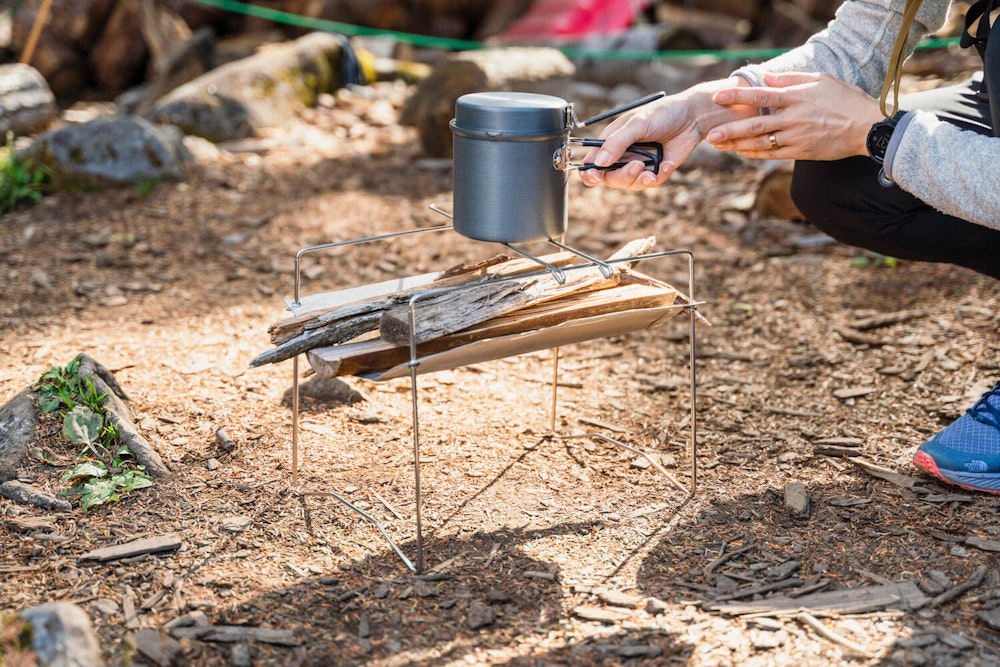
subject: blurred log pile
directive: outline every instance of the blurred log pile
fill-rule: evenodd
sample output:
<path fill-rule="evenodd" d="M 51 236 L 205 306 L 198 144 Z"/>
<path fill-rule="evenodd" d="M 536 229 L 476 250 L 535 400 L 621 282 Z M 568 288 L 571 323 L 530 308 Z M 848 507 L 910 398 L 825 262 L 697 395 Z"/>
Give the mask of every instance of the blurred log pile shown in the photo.
<path fill-rule="evenodd" d="M 836 10 L 844 0 L 666 0 L 657 3 L 653 12 L 656 23 L 673 23 L 684 26 L 699 37 L 707 48 L 730 48 L 738 46 L 777 47 L 797 45 L 822 28 L 832 19 Z"/>
<path fill-rule="evenodd" d="M 61 99 L 75 98 L 90 90 L 109 98 L 173 69 L 190 68 L 193 61 L 201 71 L 250 54 L 262 43 L 300 37 L 306 30 L 285 26 L 267 20 L 219 10 L 183 0 L 53 0 L 30 64 L 44 76 L 54 93 Z M 400 0 L 392 2 L 371 2 L 367 0 L 272 0 L 259 3 L 269 8 L 293 14 L 380 29 L 426 34 L 449 38 L 482 39 L 498 31 L 527 8 L 532 0 Z M 23 54 L 43 0 L 21 0 L 0 8 L 0 62 L 17 62 Z M 215 42 L 206 47 L 205 33 L 209 33 Z"/>
<path fill-rule="evenodd" d="M 225 62 L 248 55 L 262 43 L 301 36 L 305 30 L 181 0 L 53 0 L 30 64 L 39 70 L 59 99 L 76 98 L 89 91 L 107 99 L 152 79 L 179 71 L 175 78 L 189 78 Z M 472 40 L 490 40 L 527 11 L 535 0 L 270 0 L 257 3 L 278 11 L 377 29 Z M 842 0 L 660 0 L 649 3 L 637 22 L 681 26 L 699 37 L 686 48 L 716 48 L 750 42 L 786 45 L 800 41 L 827 22 Z M 0 9 L 0 62 L 16 62 L 22 56 L 43 0 L 18 0 Z"/>

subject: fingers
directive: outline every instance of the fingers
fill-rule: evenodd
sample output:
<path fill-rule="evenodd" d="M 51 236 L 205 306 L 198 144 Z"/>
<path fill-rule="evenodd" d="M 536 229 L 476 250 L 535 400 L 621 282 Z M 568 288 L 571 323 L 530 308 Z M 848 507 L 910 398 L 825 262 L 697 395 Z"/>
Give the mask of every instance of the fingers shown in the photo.
<path fill-rule="evenodd" d="M 594 169 L 579 172 L 581 180 L 585 185 L 592 186 L 600 184 L 613 188 L 639 190 L 644 190 L 658 186 L 665 182 L 676 169 L 678 164 L 671 160 L 663 160 L 660 165 L 659 174 L 653 174 L 642 161 L 633 161 L 617 169 L 600 170 Z"/>
<path fill-rule="evenodd" d="M 705 139 L 717 150 L 735 152 L 746 157 L 761 159 L 778 159 L 792 155 L 792 147 L 796 145 L 796 140 L 789 128 L 767 123 L 768 116 L 748 121 L 738 121 L 713 128 Z"/>
<path fill-rule="evenodd" d="M 705 138 L 714 148 L 730 151 L 775 149 L 770 140 L 771 135 L 785 128 L 778 125 L 779 121 L 770 116 L 760 116 L 749 119 L 741 120 L 723 124 L 711 129 Z"/>

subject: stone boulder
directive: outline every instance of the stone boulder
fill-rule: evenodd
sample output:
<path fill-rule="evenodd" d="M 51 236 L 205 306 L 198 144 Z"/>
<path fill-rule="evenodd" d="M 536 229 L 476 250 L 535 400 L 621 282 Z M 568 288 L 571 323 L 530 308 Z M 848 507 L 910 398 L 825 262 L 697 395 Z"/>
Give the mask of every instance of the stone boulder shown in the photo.
<path fill-rule="evenodd" d="M 145 181 L 178 180 L 183 178 L 182 163 L 190 157 L 184 146 L 183 135 L 177 128 L 165 125 L 155 125 L 138 116 L 125 116 L 114 118 L 100 118 L 81 124 L 64 126 L 39 135 L 31 145 L 18 154 L 18 158 L 31 165 L 40 165 L 48 171 L 48 185 L 54 189 L 99 189 L 110 186 L 137 184 Z"/>
<path fill-rule="evenodd" d="M 315 32 L 285 44 L 266 47 L 256 54 L 218 67 L 172 91 L 157 101 L 146 117 L 153 121 L 175 125 L 186 133 L 218 142 L 251 137 L 258 128 L 277 126 L 289 121 L 305 108 L 314 106 L 320 94 L 333 92 L 347 84 L 356 82 L 350 78 L 356 62 L 350 47 L 344 39 L 334 34 Z"/>
<path fill-rule="evenodd" d="M 28 450 L 34 439 L 34 433 L 39 421 L 33 394 L 30 390 L 24 390 L 0 408 L 0 483 L 15 479 L 19 468 L 27 456 Z"/>
<path fill-rule="evenodd" d="M 54 667 L 100 667 L 104 665 L 98 643 L 89 617 L 79 606 L 69 603 L 48 603 L 23 610 L 19 617 L 31 625 L 32 633 L 31 648 L 37 657 L 39 664 Z"/>

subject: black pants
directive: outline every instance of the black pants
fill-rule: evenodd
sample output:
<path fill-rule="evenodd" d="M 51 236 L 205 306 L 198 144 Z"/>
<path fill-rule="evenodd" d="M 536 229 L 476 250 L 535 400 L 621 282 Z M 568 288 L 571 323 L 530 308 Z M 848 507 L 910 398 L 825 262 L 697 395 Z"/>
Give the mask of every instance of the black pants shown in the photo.
<path fill-rule="evenodd" d="M 839 241 L 899 259 L 952 263 L 1000 279 L 1000 231 L 944 214 L 896 186 L 885 188 L 877 180 L 878 165 L 867 157 L 853 157 L 836 161 L 796 161 L 792 184 L 792 197 L 798 207 L 811 223 Z M 966 129 L 988 135 L 992 134 L 988 101 L 978 93 L 978 81 L 974 79 L 964 84 L 901 97 L 900 107 L 909 110 L 918 109 L 934 111 L 940 118 Z"/>

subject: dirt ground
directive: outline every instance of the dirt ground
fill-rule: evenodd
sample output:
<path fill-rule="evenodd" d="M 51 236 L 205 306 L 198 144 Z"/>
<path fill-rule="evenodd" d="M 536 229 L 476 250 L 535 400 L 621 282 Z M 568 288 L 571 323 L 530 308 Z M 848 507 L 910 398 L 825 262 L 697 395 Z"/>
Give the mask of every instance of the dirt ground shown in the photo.
<path fill-rule="evenodd" d="M 412 130 L 345 122 L 339 109 L 321 109 L 273 135 L 192 165 L 185 183 L 163 183 L 147 194 L 132 190 L 54 195 L 0 219 L 0 400 L 7 401 L 50 368 L 85 352 L 116 373 L 142 430 L 174 474 L 107 506 L 57 514 L 0 500 L 0 607 L 6 612 L 53 600 L 77 602 L 91 615 L 110 664 L 152 664 L 128 639 L 139 627 L 158 629 L 195 610 L 211 623 L 288 631 L 293 641 L 237 643 L 182 638 L 175 659 L 183 665 L 1000 665 L 1000 635 L 985 619 L 1000 603 L 996 552 L 1000 499 L 942 486 L 910 467 L 911 452 L 1000 378 L 1000 285 L 961 268 L 884 260 L 822 239 L 806 224 L 764 219 L 745 212 L 759 165 L 688 169 L 660 190 L 640 194 L 570 186 L 569 245 L 605 256 L 630 239 L 655 234 L 658 249 L 691 249 L 698 311 L 712 322 L 697 333 L 697 493 L 691 498 L 631 452 L 592 437 L 550 440 L 552 355 L 548 351 L 419 377 L 425 576 L 414 577 L 373 526 L 331 497 L 301 496 L 293 489 L 289 361 L 250 370 L 249 361 L 270 346 L 267 330 L 292 295 L 294 255 L 301 246 L 440 224 L 428 205 L 451 200 L 451 163 L 422 159 Z M 685 484 L 691 472 L 688 315 L 653 329 L 561 349 L 556 433 L 600 432 L 650 450 Z M 377 383 L 351 378 L 318 389 L 304 377 L 297 489 L 335 491 L 381 520 L 409 559 L 415 558 L 412 404 L 409 379 Z M 486 258 L 500 250 L 448 231 L 309 254 L 303 261 L 303 293 L 328 291 Z M 958 595 L 913 609 L 879 608 L 860 613 L 722 613 L 713 604 L 916 581 L 929 598 L 968 580 L 985 565 L 985 581 Z M 95 548 L 168 533 L 183 540 L 179 550 L 106 565 L 78 558 Z M 688 263 L 683 257 L 649 261 L 642 269 L 688 291 Z M 62 468 L 31 463 L 22 478 L 57 492 Z M 789 483 L 804 484 L 810 503 L 808 516 L 794 516 L 784 502 Z M 49 428 L 39 438 L 67 460 L 75 453 Z M 219 428 L 236 444 L 230 452 L 219 446 Z"/>

